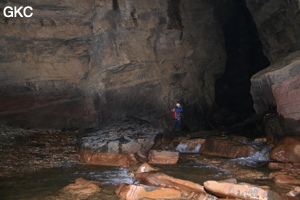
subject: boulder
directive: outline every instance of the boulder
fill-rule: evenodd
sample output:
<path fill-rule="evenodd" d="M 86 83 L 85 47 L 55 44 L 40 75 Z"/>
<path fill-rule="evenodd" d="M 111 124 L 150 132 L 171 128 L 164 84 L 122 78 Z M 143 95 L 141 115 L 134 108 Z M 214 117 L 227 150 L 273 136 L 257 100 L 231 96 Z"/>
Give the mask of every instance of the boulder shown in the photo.
<path fill-rule="evenodd" d="M 150 150 L 149 152 L 148 159 L 150 164 L 176 164 L 178 162 L 179 158 L 179 152 L 170 151 L 166 151 Z"/>
<path fill-rule="evenodd" d="M 277 108 L 277 112 L 280 116 L 280 124 L 283 131 L 285 135 L 299 135 L 300 125 L 300 102 L 299 104 L 300 96 L 300 88 L 299 90 L 300 82 L 300 77 L 299 79 L 300 71 L 300 58 L 299 60 L 300 51 L 297 51 L 288 55 L 284 58 L 280 59 L 275 62 L 267 68 L 259 72 L 252 76 L 251 81 L 251 92 L 254 103 L 254 109 L 258 114 L 262 114 L 268 110 L 273 107 Z M 280 135 L 282 131 L 280 129 L 276 129 L 274 133 Z"/>
<path fill-rule="evenodd" d="M 96 195 L 100 192 L 99 182 L 91 181 L 86 180 L 82 178 L 77 178 L 74 184 L 70 184 L 63 188 L 60 192 L 60 197 L 66 196 L 67 198 L 73 197 L 73 199 L 86 199 L 91 196 Z"/>
<path fill-rule="evenodd" d="M 264 189 L 258 186 L 247 184 L 239 184 L 222 182 L 212 181 L 205 181 L 204 184 L 205 189 L 220 197 L 239 198 L 247 200 L 258 200 L 256 199 L 263 200 L 296 200 L 296 198 L 277 193 L 268 189 Z"/>
<path fill-rule="evenodd" d="M 147 185 L 149 185 L 161 187 L 174 188 L 179 190 L 183 192 L 184 193 L 206 193 L 203 187 L 199 184 L 193 182 L 175 178 L 167 175 L 163 173 L 138 173 L 140 174 L 136 174 L 136 178 L 139 182 L 140 183 Z"/>
<path fill-rule="evenodd" d="M 180 199 L 182 193 L 178 190 L 173 188 L 162 188 L 154 186 L 140 185 L 131 185 L 122 183 L 115 191 L 115 194 L 120 198 L 127 200 L 134 200 L 146 198 L 155 199 Z"/>
<path fill-rule="evenodd" d="M 155 171 L 158 171 L 149 165 L 150 164 L 145 163 L 143 164 L 137 169 L 136 173 L 141 173 Z"/>
<path fill-rule="evenodd" d="M 145 121 L 140 120 L 136 119 L 128 118 L 119 122 L 103 128 L 101 130 L 81 135 L 78 141 L 80 149 L 94 152 L 103 153 L 126 154 L 133 154 L 139 152 L 144 153 L 148 151 L 154 144 L 155 139 L 157 135 L 164 131 L 161 129 L 157 129 L 153 128 L 150 124 Z"/>
<path fill-rule="evenodd" d="M 216 156 L 221 157 L 234 158 L 243 157 L 247 157 L 253 152 L 253 148 L 251 146 L 244 144 L 231 140 L 226 137 L 211 137 L 206 139 L 206 140 L 202 145 L 200 149 L 200 153 L 206 155 Z"/>
<path fill-rule="evenodd" d="M 81 158 L 85 163 L 95 165 L 114 166 L 126 166 L 138 163 L 133 154 L 124 154 L 104 153 L 97 153 L 89 151 L 83 151 L 83 150 L 79 152 Z"/>
<path fill-rule="evenodd" d="M 270 153 L 270 158 L 276 161 L 285 162 L 300 162 L 300 136 L 296 136 L 292 137 L 286 137 L 281 140 L 272 150 Z"/>
<path fill-rule="evenodd" d="M 277 111 L 283 119 L 281 123 L 282 123 L 283 128 L 287 134 L 292 135 L 298 135 L 300 132 L 300 77 L 300 69 L 298 72 L 298 76 L 292 77 L 277 84 L 272 85 L 272 92 L 274 96 L 275 102 L 276 100 Z M 297 64 L 298 68 L 300 68 L 300 61 L 298 61 Z"/>

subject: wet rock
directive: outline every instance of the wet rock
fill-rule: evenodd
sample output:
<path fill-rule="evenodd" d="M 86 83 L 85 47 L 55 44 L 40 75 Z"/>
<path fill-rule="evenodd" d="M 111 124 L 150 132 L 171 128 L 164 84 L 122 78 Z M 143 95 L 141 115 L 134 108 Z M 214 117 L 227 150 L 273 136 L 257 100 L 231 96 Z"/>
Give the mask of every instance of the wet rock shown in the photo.
<path fill-rule="evenodd" d="M 85 163 L 95 165 L 114 166 L 126 166 L 138 163 L 133 154 L 125 154 L 105 153 L 96 153 L 88 151 L 83 151 L 82 149 L 79 153 L 81 158 Z"/>
<path fill-rule="evenodd" d="M 239 183 L 241 184 L 228 183 L 213 181 L 205 181 L 204 184 L 205 189 L 220 197 L 239 198 L 249 200 L 259 199 L 262 200 L 296 200 L 296 198 L 277 193 L 268 189 L 264 189 L 255 185 L 245 184 Z"/>
<path fill-rule="evenodd" d="M 291 175 L 287 172 L 283 171 L 277 171 L 279 172 L 274 172 L 269 175 L 271 177 L 275 180 L 273 181 L 277 183 L 292 184 L 300 184 L 300 179 L 298 179 L 295 177 Z"/>
<path fill-rule="evenodd" d="M 170 151 L 166 151 L 150 150 L 149 152 L 148 159 L 150 164 L 176 164 L 178 162 L 179 158 L 179 152 Z"/>
<path fill-rule="evenodd" d="M 192 200 L 218 200 L 220 199 L 215 196 L 209 194 L 205 194 L 201 193 L 202 194 L 198 194 L 193 197 Z"/>
<path fill-rule="evenodd" d="M 158 171 L 149 165 L 150 164 L 145 163 L 141 165 L 136 172 L 137 173 L 141 173 L 155 171 Z"/>
<path fill-rule="evenodd" d="M 268 166 L 271 169 L 279 169 L 282 171 L 278 172 L 279 173 L 283 173 L 292 177 L 297 178 L 295 179 L 300 179 L 300 163 L 280 163 L 270 162 Z M 272 175 L 273 173 L 270 176 L 273 177 L 275 177 Z M 274 173 L 275 175 L 277 172 Z"/>
<path fill-rule="evenodd" d="M 270 158 L 276 161 L 285 162 L 300 162 L 300 137 L 295 136 L 293 137 L 286 137 L 281 140 L 272 150 L 270 153 Z"/>
<path fill-rule="evenodd" d="M 134 200 L 146 198 L 155 199 L 178 199 L 181 197 L 181 193 L 179 190 L 172 188 L 163 188 L 154 186 L 140 185 L 130 185 L 122 183 L 115 191 L 115 194 L 119 197 L 126 200 Z"/>
<path fill-rule="evenodd" d="M 298 196 L 300 193 L 300 186 L 299 188 L 298 186 L 294 188 L 285 195 L 295 197 Z"/>
<path fill-rule="evenodd" d="M 266 143 L 267 142 L 267 138 L 257 138 L 253 140 L 256 142 L 262 142 Z"/>
<path fill-rule="evenodd" d="M 193 182 L 175 178 L 167 175 L 163 173 L 138 173 L 140 174 L 136 174 L 136 179 L 141 183 L 147 185 L 149 185 L 161 187 L 175 188 L 183 192 L 183 193 L 187 193 L 189 194 L 193 192 L 196 193 L 206 193 L 202 185 Z"/>
<path fill-rule="evenodd" d="M 61 192 L 70 194 L 71 195 L 85 196 L 87 197 L 95 193 L 100 192 L 99 182 L 91 181 L 86 180 L 82 178 L 77 178 L 74 184 L 70 184 L 65 187 L 61 190 Z"/>
<path fill-rule="evenodd" d="M 268 167 L 271 169 L 300 169 L 300 163 L 289 163 L 273 162 L 269 162 Z"/>
<path fill-rule="evenodd" d="M 147 153 L 139 152 L 135 153 L 134 154 L 135 158 L 139 161 L 137 162 L 143 163 L 147 163 L 148 161 L 148 157 Z"/>
<path fill-rule="evenodd" d="M 205 142 L 205 139 L 195 139 L 181 138 L 179 141 L 179 143 L 175 149 L 181 153 L 198 153 L 202 144 Z"/>
<path fill-rule="evenodd" d="M 276 174 L 274 177 L 274 182 L 278 183 L 293 184 L 300 184 L 300 179 L 298 179 L 292 176 L 282 173 L 280 174 Z"/>
<path fill-rule="evenodd" d="M 93 152 L 101 153 L 124 154 L 131 154 L 139 152 L 146 153 L 154 144 L 155 137 L 159 134 L 163 132 L 163 130 L 153 128 L 148 122 L 132 119 L 128 119 L 112 125 L 105 127 L 98 131 L 82 135 L 79 140 L 79 148 L 82 150 L 87 150 Z"/>
<path fill-rule="evenodd" d="M 226 137 L 211 137 L 206 139 L 206 140 L 202 145 L 200 149 L 201 154 L 214 156 L 231 158 L 246 157 L 250 155 L 253 151 L 252 147 L 248 145 L 242 144 L 238 142 L 231 140 Z"/>

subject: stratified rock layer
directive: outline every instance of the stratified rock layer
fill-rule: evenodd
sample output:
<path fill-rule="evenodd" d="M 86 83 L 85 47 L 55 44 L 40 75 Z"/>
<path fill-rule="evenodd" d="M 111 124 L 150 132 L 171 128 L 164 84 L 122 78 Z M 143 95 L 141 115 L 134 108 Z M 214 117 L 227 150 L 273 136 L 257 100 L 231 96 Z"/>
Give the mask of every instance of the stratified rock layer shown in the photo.
<path fill-rule="evenodd" d="M 271 107 L 277 107 L 277 111 L 281 117 L 281 125 L 286 135 L 299 135 L 300 127 L 300 78 L 300 60 L 299 58 L 300 52 L 296 52 L 291 54 L 284 59 L 265 69 L 254 75 L 251 79 L 252 84 L 251 88 L 251 92 L 254 102 L 254 107 L 257 113 L 261 114 L 266 111 Z"/>
<path fill-rule="evenodd" d="M 299 92 L 300 83 L 297 77 L 300 77 L 300 67 L 299 63 L 300 47 L 299 43 L 300 39 L 300 28 L 299 24 L 300 16 L 299 3 L 296 1 L 272 0 L 267 2 L 246 0 L 249 10 L 252 15 L 255 22 L 262 42 L 263 50 L 269 60 L 271 65 L 266 69 L 259 72 L 252 77 L 251 82 L 251 92 L 254 102 L 254 108 L 258 114 L 261 114 L 270 108 L 277 107 L 278 114 L 282 116 L 281 124 L 284 130 L 284 135 L 299 135 L 300 131 L 300 109 Z"/>
<path fill-rule="evenodd" d="M 8 18 L 1 20 L 0 25 L 1 46 L 0 51 L 0 121 L 11 125 L 29 128 L 88 128 L 118 120 L 127 115 L 133 116 L 152 122 L 159 126 L 165 126 L 171 122 L 167 121 L 170 108 L 179 100 L 184 106 L 186 114 L 190 116 L 186 121 L 186 125 L 191 128 L 201 126 L 197 121 L 203 117 L 204 112 L 202 107 L 211 107 L 214 103 L 214 84 L 216 75 L 220 74 L 224 71 L 226 57 L 223 46 L 223 40 L 221 28 L 216 22 L 214 16 L 214 6 L 205 0 L 177 1 L 158 1 L 130 0 L 114 1 L 110 0 L 94 1 L 41 1 L 27 0 L 26 5 L 33 7 L 33 16 L 29 18 Z M 0 7 L 11 6 L 20 6 L 20 1 L 13 0 L 0 2 Z M 195 113 L 195 109 L 201 112 Z"/>

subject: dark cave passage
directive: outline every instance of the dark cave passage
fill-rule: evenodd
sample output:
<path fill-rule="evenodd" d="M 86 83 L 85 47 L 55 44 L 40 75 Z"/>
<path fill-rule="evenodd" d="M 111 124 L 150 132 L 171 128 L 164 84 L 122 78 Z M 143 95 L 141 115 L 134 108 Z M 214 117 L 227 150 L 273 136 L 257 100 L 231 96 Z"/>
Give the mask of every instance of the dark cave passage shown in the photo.
<path fill-rule="evenodd" d="M 224 73 L 220 78 L 216 80 L 215 91 L 216 89 L 216 104 L 220 107 L 224 108 L 239 115 L 242 120 L 254 113 L 253 102 L 250 92 L 251 79 L 252 75 L 265 68 L 269 65 L 269 62 L 263 53 L 261 41 L 260 41 L 256 26 L 251 16 L 244 0 L 236 0 L 224 1 L 215 2 L 215 15 L 218 21 L 222 24 L 224 35 L 226 52 L 227 54 L 226 68 Z"/>

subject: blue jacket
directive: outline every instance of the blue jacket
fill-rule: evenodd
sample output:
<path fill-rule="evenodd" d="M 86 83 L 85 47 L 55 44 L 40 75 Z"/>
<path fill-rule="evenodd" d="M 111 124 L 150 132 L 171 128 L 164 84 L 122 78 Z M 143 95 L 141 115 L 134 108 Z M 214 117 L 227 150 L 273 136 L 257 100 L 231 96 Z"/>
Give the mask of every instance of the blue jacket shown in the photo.
<path fill-rule="evenodd" d="M 180 112 L 183 112 L 183 108 L 182 107 L 178 108 L 179 107 L 175 107 L 176 111 L 176 115 L 179 116 L 180 119 Z"/>

